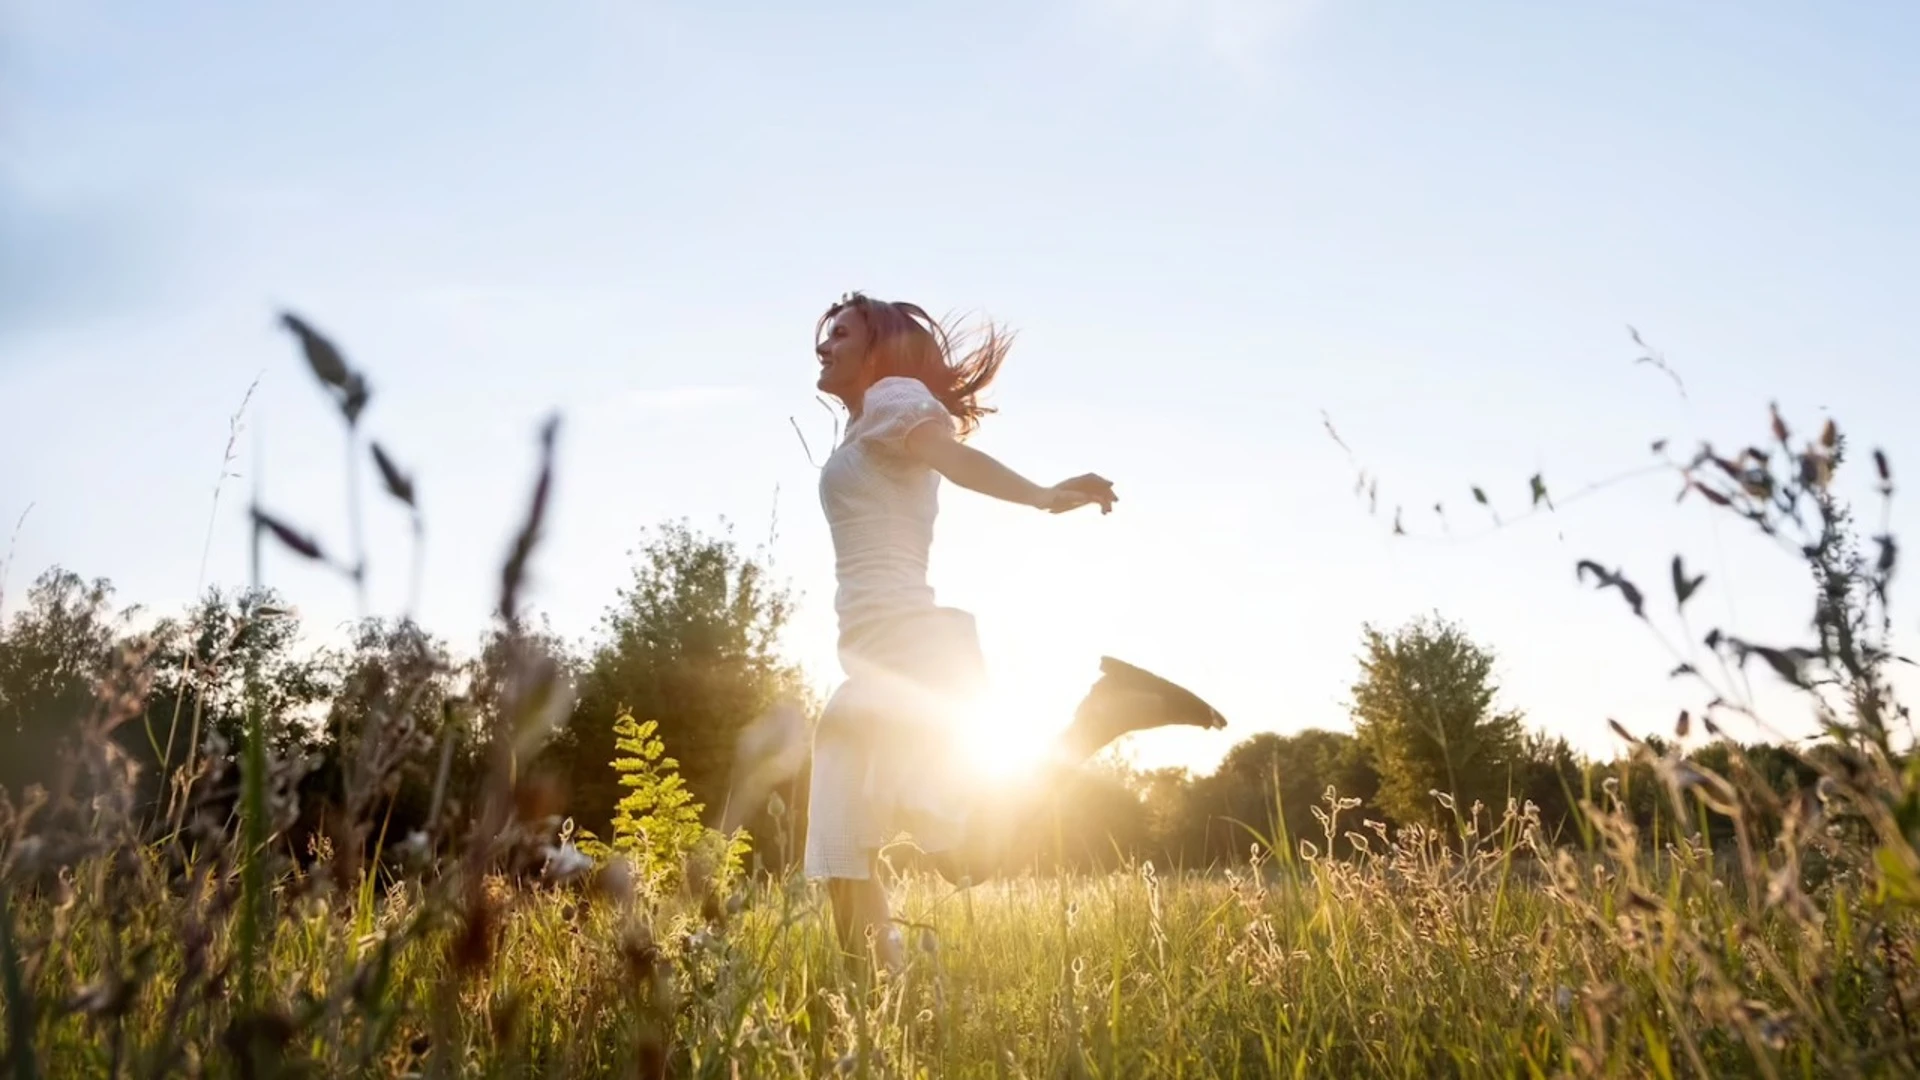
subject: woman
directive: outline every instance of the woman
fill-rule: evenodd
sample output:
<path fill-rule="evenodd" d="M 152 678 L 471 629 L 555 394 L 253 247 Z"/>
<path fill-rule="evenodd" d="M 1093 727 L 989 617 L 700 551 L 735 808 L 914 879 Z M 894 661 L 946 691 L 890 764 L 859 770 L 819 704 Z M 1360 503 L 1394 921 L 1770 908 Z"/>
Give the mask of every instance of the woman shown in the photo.
<path fill-rule="evenodd" d="M 856 293 L 831 306 L 815 326 L 820 390 L 841 402 L 850 417 L 844 439 L 821 468 L 820 493 L 836 553 L 839 652 L 847 678 L 829 700 L 815 735 L 804 870 L 809 878 L 826 878 L 840 943 L 851 953 L 871 934 L 884 964 L 898 963 L 885 892 L 877 873 L 877 850 L 904 829 L 949 877 L 979 879 L 995 870 L 1009 825 L 1025 817 L 1032 804 L 985 799 L 977 781 L 951 766 L 961 759 L 954 741 L 985 681 L 974 621 L 967 613 L 937 605 L 926 575 L 941 479 L 987 496 L 1057 514 L 1095 505 L 1108 514 L 1118 500 L 1109 481 L 1089 473 L 1049 487 L 1038 485 L 962 441 L 989 411 L 978 399 L 1005 361 L 1009 339 L 990 326 L 978 345 L 962 353 L 947 331 L 916 305 L 876 300 Z M 1072 768 L 1128 731 L 1169 724 L 1223 727 L 1220 715 L 1191 693 L 1143 671 L 1107 658 L 1102 675 L 1054 746 L 1047 768 Z M 1033 799 L 1056 784 L 1026 784 Z"/>

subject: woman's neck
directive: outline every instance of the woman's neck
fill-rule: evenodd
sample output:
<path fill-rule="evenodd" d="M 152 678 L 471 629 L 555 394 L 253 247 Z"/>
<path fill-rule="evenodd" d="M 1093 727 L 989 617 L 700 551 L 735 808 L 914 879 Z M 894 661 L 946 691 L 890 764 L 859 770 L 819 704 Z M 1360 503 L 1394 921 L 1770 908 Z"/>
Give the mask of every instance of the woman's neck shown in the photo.
<path fill-rule="evenodd" d="M 849 422 L 858 420 L 862 414 L 865 394 L 871 389 L 871 384 L 851 391 L 841 397 L 842 404 L 847 409 Z"/>

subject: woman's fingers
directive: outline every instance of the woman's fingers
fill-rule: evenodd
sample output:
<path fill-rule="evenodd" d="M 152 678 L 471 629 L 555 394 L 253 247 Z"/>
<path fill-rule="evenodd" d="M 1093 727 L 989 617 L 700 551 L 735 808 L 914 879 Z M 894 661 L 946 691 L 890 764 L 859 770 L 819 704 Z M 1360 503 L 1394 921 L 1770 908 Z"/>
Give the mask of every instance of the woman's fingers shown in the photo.
<path fill-rule="evenodd" d="M 1110 513 L 1113 505 L 1117 500 L 1112 483 L 1096 474 L 1089 473 L 1064 481 L 1055 487 L 1059 490 L 1080 496 L 1079 500 L 1071 503 L 1066 509 L 1097 502 L 1104 513 Z"/>

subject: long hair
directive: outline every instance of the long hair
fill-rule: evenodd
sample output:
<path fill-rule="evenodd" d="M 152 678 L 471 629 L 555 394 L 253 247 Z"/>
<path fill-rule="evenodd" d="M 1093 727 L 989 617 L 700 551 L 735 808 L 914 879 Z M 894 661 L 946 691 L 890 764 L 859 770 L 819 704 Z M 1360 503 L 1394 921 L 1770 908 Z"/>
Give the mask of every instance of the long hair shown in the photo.
<path fill-rule="evenodd" d="M 875 379 L 896 376 L 918 378 L 955 419 L 961 438 L 971 433 L 984 416 L 996 410 L 981 403 L 978 397 L 997 375 L 1013 340 L 1011 334 L 989 322 L 967 341 L 955 329 L 934 319 L 921 307 L 912 303 L 883 301 L 853 291 L 831 306 L 816 323 L 816 343 L 827 325 L 843 312 L 854 311 L 862 320 L 868 333 L 869 360 L 874 364 Z"/>

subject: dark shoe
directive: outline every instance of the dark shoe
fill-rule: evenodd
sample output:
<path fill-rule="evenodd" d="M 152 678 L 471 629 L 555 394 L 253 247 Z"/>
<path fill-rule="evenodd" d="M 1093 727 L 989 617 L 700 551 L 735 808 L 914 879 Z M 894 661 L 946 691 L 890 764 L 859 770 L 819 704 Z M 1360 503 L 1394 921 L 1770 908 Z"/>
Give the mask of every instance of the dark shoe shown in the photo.
<path fill-rule="evenodd" d="M 1222 729 L 1227 725 L 1222 715 L 1202 698 L 1183 687 L 1146 670 L 1111 657 L 1101 657 L 1102 675 L 1079 707 L 1076 719 L 1096 723 L 1114 739 L 1129 732 L 1167 726 L 1191 726 L 1211 730 Z"/>

